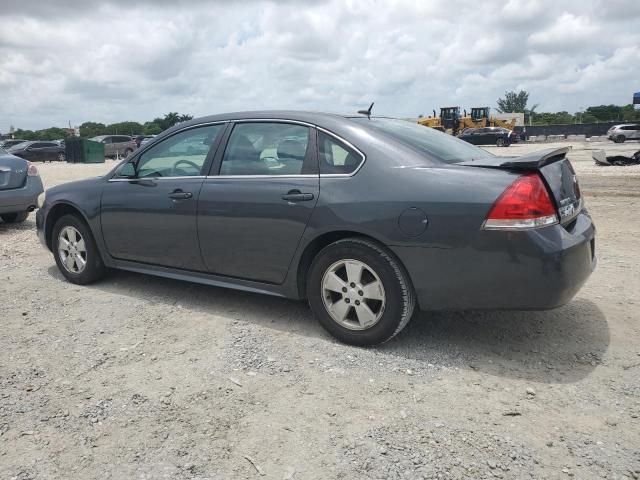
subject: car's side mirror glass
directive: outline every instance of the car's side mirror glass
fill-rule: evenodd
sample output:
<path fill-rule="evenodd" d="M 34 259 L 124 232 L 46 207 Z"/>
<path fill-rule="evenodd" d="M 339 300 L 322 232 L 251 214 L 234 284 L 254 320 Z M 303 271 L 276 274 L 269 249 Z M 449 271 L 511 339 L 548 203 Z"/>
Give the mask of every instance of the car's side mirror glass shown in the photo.
<path fill-rule="evenodd" d="M 136 174 L 135 164 L 128 162 L 121 166 L 117 172 L 118 177 L 131 178 L 135 178 Z"/>

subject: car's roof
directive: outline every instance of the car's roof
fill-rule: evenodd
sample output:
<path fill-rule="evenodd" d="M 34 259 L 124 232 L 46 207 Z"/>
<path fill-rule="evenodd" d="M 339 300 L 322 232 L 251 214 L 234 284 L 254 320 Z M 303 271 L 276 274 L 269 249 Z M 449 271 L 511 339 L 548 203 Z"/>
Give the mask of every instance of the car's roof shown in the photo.
<path fill-rule="evenodd" d="M 243 111 L 217 114 L 198 118 L 179 124 L 183 125 L 207 122 L 227 120 L 260 119 L 283 119 L 314 123 L 325 121 L 345 120 L 351 116 L 330 113 L 311 111 L 283 110 L 260 110 L 258 111 Z"/>
<path fill-rule="evenodd" d="M 624 124 L 620 124 L 614 125 L 614 128 L 618 127 L 631 126 L 637 126 L 640 124 L 636 123 L 622 123 Z"/>

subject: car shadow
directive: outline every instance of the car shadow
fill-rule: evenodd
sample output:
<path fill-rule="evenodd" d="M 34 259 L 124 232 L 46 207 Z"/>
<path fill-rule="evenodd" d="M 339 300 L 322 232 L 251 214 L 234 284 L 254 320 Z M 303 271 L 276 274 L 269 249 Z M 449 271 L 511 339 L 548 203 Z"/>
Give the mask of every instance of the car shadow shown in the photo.
<path fill-rule="evenodd" d="M 391 342 L 381 347 L 384 352 L 417 360 L 445 357 L 452 365 L 461 364 L 468 368 L 493 375 L 547 383 L 570 383 L 579 381 L 588 375 L 601 363 L 610 341 L 609 327 L 605 315 L 596 304 L 585 298 L 577 298 L 568 304 L 557 309 L 545 311 L 418 312 L 402 333 Z"/>
<path fill-rule="evenodd" d="M 475 312 L 417 312 L 403 332 L 389 342 L 377 348 L 377 354 L 396 358 L 401 365 L 404 359 L 426 369 L 434 366 L 469 369 L 492 375 L 548 383 L 572 383 L 583 379 L 601 363 L 610 341 L 609 328 L 604 314 L 596 304 L 584 298 L 577 298 L 568 305 L 554 310 L 539 312 L 511 312 L 497 311 Z M 335 342 L 314 319 L 306 303 L 287 299 L 122 271 L 114 271 L 103 281 L 83 288 L 148 300 L 155 303 L 178 306 L 187 311 L 220 315 L 284 332 Z M 54 264 L 47 273 L 62 281 L 66 281 Z"/>

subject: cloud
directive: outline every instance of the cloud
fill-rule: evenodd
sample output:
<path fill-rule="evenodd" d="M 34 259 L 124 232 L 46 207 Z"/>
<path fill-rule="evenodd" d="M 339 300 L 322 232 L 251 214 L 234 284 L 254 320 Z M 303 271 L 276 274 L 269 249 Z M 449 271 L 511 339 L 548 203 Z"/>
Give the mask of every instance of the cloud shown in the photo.
<path fill-rule="evenodd" d="M 37 128 L 89 121 L 111 122 L 127 120 L 144 121 L 171 111 L 201 115 L 219 112 L 268 108 L 288 108 L 352 112 L 375 101 L 378 113 L 413 117 L 444 105 L 493 106 L 506 89 L 529 89 L 531 102 L 540 104 L 539 110 L 576 110 L 585 105 L 630 102 L 632 93 L 638 90 L 637 72 L 640 44 L 638 1 L 586 1 L 514 0 L 477 3 L 459 0 L 329 0 L 305 2 L 252 0 L 240 2 L 169 0 L 135 2 L 120 0 L 97 2 L 71 0 L 52 2 L 5 0 L 0 17 L 0 132 L 12 125 L 23 128 Z M 625 15 L 612 14 L 614 3 L 627 10 Z"/>

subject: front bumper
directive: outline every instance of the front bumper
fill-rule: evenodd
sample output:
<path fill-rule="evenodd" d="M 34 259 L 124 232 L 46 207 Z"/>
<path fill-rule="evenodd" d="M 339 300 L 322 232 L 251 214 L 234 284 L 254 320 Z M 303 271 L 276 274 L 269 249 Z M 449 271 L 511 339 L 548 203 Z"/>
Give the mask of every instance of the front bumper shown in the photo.
<path fill-rule="evenodd" d="M 417 295 L 420 308 L 426 310 L 462 310 L 485 309 L 524 310 L 542 310 L 554 308 L 567 303 L 573 298 L 592 272 L 596 264 L 595 247 L 595 227 L 588 213 L 583 210 L 568 228 L 557 225 L 522 232 L 482 231 L 464 248 L 391 247 L 407 269 Z"/>
<path fill-rule="evenodd" d="M 5 190 L 0 190 L 0 214 L 11 213 L 19 213 L 37 208 L 37 197 L 44 191 L 42 182 L 40 176 L 28 176 L 24 186 L 20 188 Z"/>

